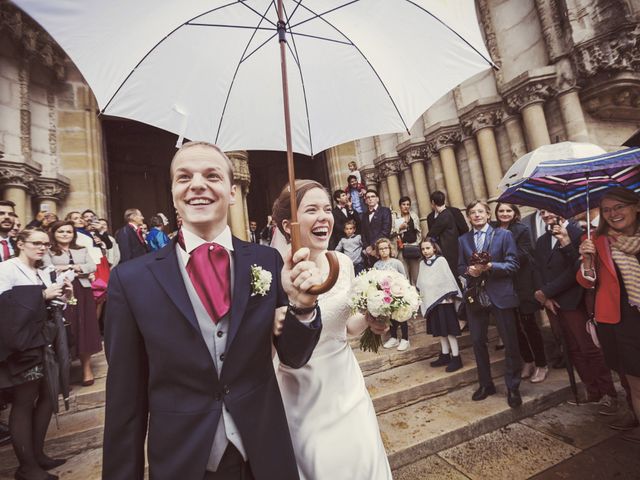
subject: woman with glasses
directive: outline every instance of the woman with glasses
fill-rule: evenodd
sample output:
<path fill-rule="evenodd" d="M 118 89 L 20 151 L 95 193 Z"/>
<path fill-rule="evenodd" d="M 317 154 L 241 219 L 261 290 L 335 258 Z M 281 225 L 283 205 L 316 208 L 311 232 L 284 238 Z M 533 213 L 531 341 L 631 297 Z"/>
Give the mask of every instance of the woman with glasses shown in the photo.
<path fill-rule="evenodd" d="M 621 438 L 640 444 L 640 428 L 637 423 L 640 416 L 640 198 L 632 191 L 619 187 L 606 192 L 600 203 L 600 219 L 598 227 L 592 239 L 584 239 L 579 248 L 582 258 L 582 265 L 577 274 L 577 281 L 586 288 L 595 288 L 595 316 L 599 341 L 608 367 L 618 372 L 632 410 L 609 425 L 614 429 L 630 431 Z M 616 412 L 606 412 L 610 415 Z"/>
<path fill-rule="evenodd" d="M 18 256 L 0 264 L 0 311 L 4 312 L 0 326 L 0 388 L 10 388 L 13 397 L 9 423 L 13 446 L 19 465 L 14 477 L 19 480 L 54 480 L 59 478 L 45 471 L 64 464 L 65 460 L 49 458 L 43 451 L 45 437 L 54 407 L 47 392 L 44 376 L 42 348 L 46 343 L 42 332 L 47 316 L 47 303 L 62 296 L 70 287 L 69 281 L 52 283 L 49 271 L 41 268 L 43 259 L 49 246 L 49 237 L 42 229 L 30 228 L 18 233 L 16 243 Z"/>
<path fill-rule="evenodd" d="M 101 341 L 96 311 L 96 304 L 91 288 L 91 278 L 96 270 L 96 266 L 87 249 L 76 244 L 78 234 L 72 221 L 62 221 L 52 224 L 50 231 L 50 237 L 51 247 L 43 258 L 44 265 L 53 266 L 57 272 L 73 271 L 76 276 L 72 283 L 74 295 L 77 301 L 75 305 L 68 305 L 64 313 L 65 319 L 71 324 L 72 352 L 72 357 L 80 359 L 83 374 L 82 381 L 82 386 L 91 386 L 94 382 L 94 376 L 91 365 L 91 355 L 101 351 Z"/>

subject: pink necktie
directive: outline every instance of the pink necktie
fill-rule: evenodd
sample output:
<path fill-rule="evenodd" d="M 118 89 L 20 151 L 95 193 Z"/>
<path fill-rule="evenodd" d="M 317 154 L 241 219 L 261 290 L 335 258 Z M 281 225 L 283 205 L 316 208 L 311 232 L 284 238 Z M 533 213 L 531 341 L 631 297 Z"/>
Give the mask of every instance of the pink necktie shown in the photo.
<path fill-rule="evenodd" d="M 193 250 L 190 255 L 186 268 L 193 285 L 205 308 L 215 324 L 230 311 L 230 264 L 229 255 L 223 246 L 215 243 L 205 243 Z"/>
<path fill-rule="evenodd" d="M 0 244 L 2 244 L 2 259 L 5 261 L 9 259 L 10 255 L 9 247 L 8 245 L 8 241 L 5 239 L 1 240 L 0 239 Z"/>

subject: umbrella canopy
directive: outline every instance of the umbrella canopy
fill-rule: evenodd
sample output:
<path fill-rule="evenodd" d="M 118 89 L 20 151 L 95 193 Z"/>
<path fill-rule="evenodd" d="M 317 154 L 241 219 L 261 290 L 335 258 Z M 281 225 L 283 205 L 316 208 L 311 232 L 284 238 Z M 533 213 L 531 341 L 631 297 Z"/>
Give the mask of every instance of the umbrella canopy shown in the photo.
<path fill-rule="evenodd" d="M 562 159 L 570 159 L 591 157 L 606 153 L 604 149 L 596 145 L 588 143 L 568 142 L 563 142 L 554 144 L 544 145 L 520 157 L 509 169 L 499 184 L 497 189 L 504 191 L 509 188 L 520 183 L 531 176 L 533 172 L 541 162 Z"/>
<path fill-rule="evenodd" d="M 608 188 L 621 186 L 640 194 L 640 148 L 631 148 L 615 152 L 598 155 L 586 158 L 569 158 L 540 161 L 526 178 L 506 189 L 499 198 L 499 201 L 506 202 L 548 210 L 565 218 L 569 218 L 588 209 L 590 205 L 596 205 Z"/>
<path fill-rule="evenodd" d="M 191 139 L 212 141 L 225 150 L 286 150 L 276 9 L 273 0 L 182 0 L 178 2 L 166 0 L 58 0 L 50 3 L 39 0 L 15 0 L 16 4 L 43 26 L 68 54 L 88 82 L 103 113 L 137 120 Z M 289 91 L 294 152 L 311 155 L 347 141 L 384 133 L 407 131 L 429 106 L 462 81 L 490 67 L 491 63 L 480 33 L 473 0 L 306 0 L 284 1 Z"/>

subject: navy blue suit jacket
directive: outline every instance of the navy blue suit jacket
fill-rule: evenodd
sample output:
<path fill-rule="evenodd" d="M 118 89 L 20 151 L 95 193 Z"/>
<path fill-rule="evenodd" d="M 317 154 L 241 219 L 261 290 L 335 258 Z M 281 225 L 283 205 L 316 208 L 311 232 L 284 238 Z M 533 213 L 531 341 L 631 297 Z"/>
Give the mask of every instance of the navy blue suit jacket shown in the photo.
<path fill-rule="evenodd" d="M 365 210 L 361 216 L 361 233 L 363 248 L 370 246 L 374 247 L 377 240 L 384 237 L 389 238 L 391 233 L 392 221 L 391 209 L 379 205 L 369 222 L 369 211 Z"/>
<path fill-rule="evenodd" d="M 494 228 L 489 226 L 485 236 L 483 251 L 486 250 L 493 231 L 493 237 L 489 250 L 491 257 L 492 269 L 487 272 L 486 290 L 494 306 L 501 309 L 514 308 L 520 304 L 514 286 L 513 278 L 519 267 L 517 247 L 511 232 L 501 228 Z M 471 256 L 475 250 L 474 231 L 473 229 L 459 237 L 458 242 L 459 247 L 458 262 L 458 274 L 464 276 L 469 281 L 474 278 L 466 274 Z"/>
<path fill-rule="evenodd" d="M 255 479 L 299 479 L 284 410 L 273 366 L 271 353 L 274 310 L 287 302 L 281 283 L 282 259 L 275 249 L 234 239 L 234 287 L 224 365 L 218 376 L 201 332 L 179 269 L 175 241 L 158 251 L 118 266 L 112 273 L 109 284 L 105 339 L 105 349 L 109 365 L 107 381 L 103 463 L 103 479 L 108 480 L 142 480 L 144 469 L 144 442 L 148 430 L 148 457 L 150 476 L 152 480 L 202 479 L 223 407 L 227 408 L 238 427 Z M 309 328 L 287 314 L 282 334 L 275 343 L 281 362 L 298 368 L 307 362 L 319 338 L 321 323 L 319 315 Z M 266 296 L 250 296 L 250 267 L 254 264 L 272 272 L 272 284 Z"/>
<path fill-rule="evenodd" d="M 123 263 L 134 258 L 144 255 L 150 250 L 146 244 L 141 243 L 136 231 L 128 224 L 121 228 L 114 234 L 119 247 L 121 255 L 120 263 Z"/>

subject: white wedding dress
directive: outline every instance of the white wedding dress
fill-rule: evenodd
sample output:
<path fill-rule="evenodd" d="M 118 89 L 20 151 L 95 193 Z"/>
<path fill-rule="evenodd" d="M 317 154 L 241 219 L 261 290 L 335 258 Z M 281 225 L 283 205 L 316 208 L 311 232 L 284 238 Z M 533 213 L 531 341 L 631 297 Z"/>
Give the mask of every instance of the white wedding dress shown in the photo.
<path fill-rule="evenodd" d="M 333 289 L 319 297 L 323 326 L 319 341 L 308 363 L 300 369 L 292 369 L 280 363 L 277 373 L 301 480 L 383 480 L 392 479 L 390 468 L 381 438 L 375 412 L 358 363 L 347 340 L 346 322 L 351 313 L 347 303 L 354 275 L 353 265 L 347 256 L 337 252 L 341 271 Z"/>

